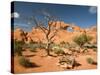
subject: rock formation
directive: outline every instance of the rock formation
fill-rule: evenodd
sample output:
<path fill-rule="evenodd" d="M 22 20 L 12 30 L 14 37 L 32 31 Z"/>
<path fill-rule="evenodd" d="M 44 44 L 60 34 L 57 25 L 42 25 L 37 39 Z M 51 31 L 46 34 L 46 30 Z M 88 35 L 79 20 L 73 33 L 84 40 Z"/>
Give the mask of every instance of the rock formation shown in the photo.
<path fill-rule="evenodd" d="M 41 43 L 39 42 L 44 42 L 45 38 L 45 35 L 41 29 L 37 28 L 34 28 L 34 26 L 31 32 L 28 32 L 27 37 L 26 35 L 27 39 L 27 43 L 34 42 Z"/>
<path fill-rule="evenodd" d="M 75 25 L 72 25 L 70 26 L 74 32 L 77 32 L 86 33 L 86 30 L 81 28 L 80 27 Z"/>
<path fill-rule="evenodd" d="M 66 30 L 69 26 L 70 28 L 70 25 L 66 23 L 62 22 L 64 21 L 59 22 L 61 21 L 57 21 L 53 22 L 51 21 L 47 24 L 53 28 L 58 29 L 65 29 Z"/>
<path fill-rule="evenodd" d="M 52 41 L 56 43 L 59 43 L 63 41 L 66 42 L 71 42 L 74 36 L 75 36 L 81 33 L 85 33 L 89 34 L 95 38 L 96 38 L 96 28 L 94 27 L 95 28 L 91 28 L 91 32 L 90 30 L 89 32 L 90 29 L 88 30 L 83 29 L 78 26 L 72 25 L 62 22 L 64 21 L 59 22 L 61 21 L 57 21 L 53 22 L 51 21 L 47 24 L 50 26 L 52 27 L 50 28 L 58 29 L 57 33 L 56 34 L 53 38 Z M 46 37 L 44 32 L 39 28 L 37 28 L 39 27 L 35 28 L 33 26 L 32 31 L 28 32 L 23 31 L 22 29 L 18 28 L 14 30 L 14 40 L 23 41 L 25 41 L 27 43 L 35 42 L 40 43 L 46 43 Z M 67 30 L 69 27 L 72 28 L 73 32 L 68 32 Z M 54 32 L 54 30 L 52 30 L 50 34 L 51 37 Z"/>
<path fill-rule="evenodd" d="M 26 41 L 27 40 L 26 35 L 27 33 L 22 30 L 23 29 L 18 28 L 14 30 L 13 34 L 14 38 L 13 36 L 14 40 L 21 41 Z"/>

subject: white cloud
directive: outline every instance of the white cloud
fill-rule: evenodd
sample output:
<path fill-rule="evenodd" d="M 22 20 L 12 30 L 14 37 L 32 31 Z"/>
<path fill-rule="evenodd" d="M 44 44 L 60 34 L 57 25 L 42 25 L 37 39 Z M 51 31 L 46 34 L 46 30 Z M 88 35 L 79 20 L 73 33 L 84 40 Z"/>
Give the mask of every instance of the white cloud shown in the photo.
<path fill-rule="evenodd" d="M 13 12 L 11 15 L 11 18 L 19 18 L 20 16 L 21 15 L 17 12 Z"/>
<path fill-rule="evenodd" d="M 93 6 L 92 5 L 89 9 L 89 11 L 92 15 L 93 14 L 97 13 L 97 7 Z"/>

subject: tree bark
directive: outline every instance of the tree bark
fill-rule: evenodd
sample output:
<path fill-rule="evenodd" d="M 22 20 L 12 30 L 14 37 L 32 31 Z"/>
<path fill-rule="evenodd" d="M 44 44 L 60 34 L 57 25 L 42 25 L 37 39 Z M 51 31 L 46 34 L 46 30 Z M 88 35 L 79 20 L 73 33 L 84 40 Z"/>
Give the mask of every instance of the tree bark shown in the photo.
<path fill-rule="evenodd" d="M 51 55 L 50 52 L 50 43 L 48 39 L 47 43 L 46 52 L 47 50 L 47 55 L 50 56 Z"/>

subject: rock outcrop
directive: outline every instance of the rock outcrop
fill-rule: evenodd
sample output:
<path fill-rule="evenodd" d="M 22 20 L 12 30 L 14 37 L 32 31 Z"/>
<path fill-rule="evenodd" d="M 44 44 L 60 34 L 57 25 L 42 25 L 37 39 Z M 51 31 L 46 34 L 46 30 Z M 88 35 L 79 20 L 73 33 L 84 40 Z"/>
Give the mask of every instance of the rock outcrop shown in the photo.
<path fill-rule="evenodd" d="M 26 35 L 28 34 L 22 30 L 23 29 L 18 28 L 14 30 L 13 35 L 14 40 L 21 41 L 26 41 L 27 39 Z"/>
<path fill-rule="evenodd" d="M 53 22 L 51 21 L 47 24 L 50 26 L 56 29 L 65 29 L 66 30 L 69 26 L 70 28 L 70 25 L 66 23 L 65 24 L 62 20 L 61 22 L 59 21 L 55 21 Z"/>
<path fill-rule="evenodd" d="M 34 42 L 41 43 L 39 42 L 44 42 L 45 38 L 45 35 L 41 29 L 37 28 L 33 28 L 31 32 L 28 32 L 27 37 L 26 35 L 27 39 L 27 43 Z"/>
<path fill-rule="evenodd" d="M 87 30 L 83 29 L 78 26 L 73 25 L 75 26 L 73 26 L 69 24 L 62 22 L 64 21 L 59 22 L 61 21 L 56 21 L 54 22 L 49 22 L 48 25 L 52 27 L 50 28 L 54 28 L 58 30 L 56 34 L 52 39 L 53 42 L 58 43 L 63 42 L 61 41 L 68 42 L 72 42 L 73 37 L 79 35 L 81 34 L 79 33 L 85 33 L 90 35 L 94 37 L 93 38 L 97 39 L 96 38 L 96 27 L 92 27 L 91 29 Z M 27 43 L 35 42 L 40 43 L 46 43 L 47 39 L 46 41 L 46 36 L 44 32 L 39 28 L 34 28 L 33 26 L 32 31 L 28 32 L 23 31 L 22 29 L 18 28 L 14 30 L 14 40 L 23 41 L 25 41 Z M 73 29 L 73 32 L 71 32 L 67 31 L 67 27 L 68 29 L 69 27 Z M 50 33 L 49 37 L 50 37 L 54 34 L 54 30 L 53 29 Z M 96 41 L 95 39 L 94 41 Z"/>

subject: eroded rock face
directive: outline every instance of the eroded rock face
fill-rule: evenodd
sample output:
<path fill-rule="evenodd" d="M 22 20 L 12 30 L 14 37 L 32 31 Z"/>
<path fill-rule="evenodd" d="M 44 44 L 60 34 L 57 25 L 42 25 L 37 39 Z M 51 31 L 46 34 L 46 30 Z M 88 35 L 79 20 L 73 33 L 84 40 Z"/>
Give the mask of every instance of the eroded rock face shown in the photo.
<path fill-rule="evenodd" d="M 91 31 L 96 32 L 97 30 L 97 26 L 92 26 L 91 29 Z"/>
<path fill-rule="evenodd" d="M 68 38 L 66 38 L 67 36 L 66 35 L 67 31 L 66 30 L 69 26 L 69 24 L 67 24 L 62 21 L 60 22 L 61 21 L 58 21 L 54 22 L 49 22 L 49 24 L 47 25 L 51 26 L 51 28 L 59 29 L 58 30 L 56 34 L 52 39 L 53 42 L 58 43 L 59 43 L 64 40 Z M 28 41 L 26 42 L 28 43 L 33 42 L 42 43 L 40 42 L 45 43 L 46 43 L 47 39 L 46 41 L 46 35 L 45 34 L 41 29 L 37 28 L 33 28 L 31 32 L 28 32 L 27 36 L 26 36 Z M 52 30 L 49 36 L 50 37 L 53 35 L 54 31 L 55 30 Z M 62 37 L 63 36 L 65 37 Z"/>
<path fill-rule="evenodd" d="M 97 43 L 97 29 L 96 25 L 94 26 L 93 26 L 87 29 L 87 34 L 93 37 L 93 41 L 92 39 L 91 43 Z"/>
<path fill-rule="evenodd" d="M 86 33 L 86 30 L 81 28 L 81 27 L 74 25 L 69 26 L 72 28 L 73 32 L 79 32 L 83 34 L 84 33 Z"/>
<path fill-rule="evenodd" d="M 34 42 L 35 42 L 39 43 L 44 42 L 45 38 L 45 35 L 41 29 L 37 28 L 33 28 L 31 32 L 28 32 L 27 37 L 26 35 L 27 39 L 27 43 Z"/>
<path fill-rule="evenodd" d="M 14 36 L 14 40 L 21 41 L 26 41 L 27 40 L 26 35 L 27 33 L 22 30 L 23 29 L 18 28 L 16 29 L 15 29 L 13 34 Z"/>
<path fill-rule="evenodd" d="M 53 28 L 54 26 L 55 29 L 59 29 L 58 30 L 56 34 L 52 39 L 53 42 L 58 44 L 63 41 L 66 42 L 72 42 L 73 37 L 74 37 L 81 34 L 81 33 L 85 33 L 91 36 L 96 39 L 96 28 L 94 27 L 85 31 L 85 29 L 83 29 L 78 26 L 72 26 L 69 24 L 67 24 L 62 21 L 60 22 L 61 21 L 58 21 L 54 22 L 49 22 L 49 24 L 47 24 Z M 47 40 L 46 37 L 45 33 L 39 28 L 34 28 L 34 26 L 30 32 L 26 32 L 19 28 L 15 29 L 14 32 L 14 40 L 23 41 L 27 43 L 35 42 L 38 43 L 46 43 Z M 67 28 L 70 27 L 73 29 L 73 32 L 71 32 L 67 31 Z M 54 34 L 54 30 L 53 29 L 50 33 L 49 37 L 50 37 Z M 95 39 L 94 41 L 96 41 Z"/>
<path fill-rule="evenodd" d="M 62 21 L 57 21 L 53 22 L 51 21 L 47 24 L 50 26 L 55 28 L 56 29 L 65 29 L 66 30 L 70 25 L 66 23 L 65 23 Z"/>

